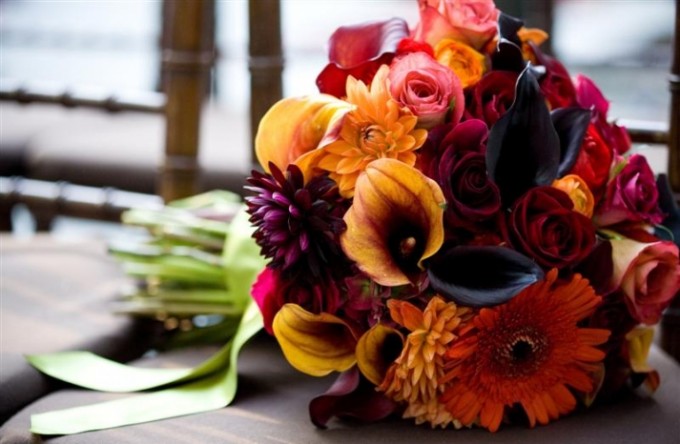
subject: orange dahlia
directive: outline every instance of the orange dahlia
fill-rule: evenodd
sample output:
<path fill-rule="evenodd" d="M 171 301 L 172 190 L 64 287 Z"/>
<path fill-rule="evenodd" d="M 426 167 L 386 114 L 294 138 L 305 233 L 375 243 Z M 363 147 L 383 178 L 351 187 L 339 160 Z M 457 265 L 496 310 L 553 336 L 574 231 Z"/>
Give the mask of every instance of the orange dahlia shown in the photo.
<path fill-rule="evenodd" d="M 605 343 L 611 333 L 606 329 L 578 328 L 578 322 L 591 315 L 601 299 L 597 296 L 587 280 L 576 273 L 568 283 L 557 283 L 557 270 L 553 269 L 547 275 L 545 280 L 528 287 L 508 302 L 497 307 L 481 309 L 456 342 L 449 349 L 446 355 L 448 372 L 439 382 L 448 386 L 439 401 L 445 404 L 448 411 L 464 425 L 470 425 L 476 421 L 491 431 L 497 431 L 504 416 L 505 408 L 519 403 L 526 413 L 532 428 L 536 422 L 545 424 L 574 409 L 577 401 L 569 388 L 585 393 L 591 392 L 594 386 L 592 375 L 606 354 L 594 346 Z"/>
<path fill-rule="evenodd" d="M 401 108 L 391 96 L 387 87 L 388 67 L 384 64 L 376 74 L 369 88 L 366 84 L 350 76 L 347 81 L 347 101 L 357 107 L 347 114 L 342 126 L 339 139 L 324 147 L 317 160 L 316 166 L 329 172 L 331 178 L 335 180 L 343 197 L 349 198 L 353 196 L 354 186 L 359 175 L 371 161 L 382 158 L 391 158 L 399 160 L 411 166 L 415 165 L 416 157 L 414 151 L 423 144 L 427 136 L 427 130 L 415 128 L 418 119 L 406 108 Z"/>
<path fill-rule="evenodd" d="M 389 368 L 384 380 L 378 389 L 397 402 L 406 402 L 407 406 L 403 418 L 415 418 L 416 424 L 428 422 L 434 427 L 439 426 L 444 427 L 452 423 L 458 427 L 460 426 L 446 409 L 444 405 L 439 403 L 438 398 L 442 393 L 443 387 L 438 384 L 438 380 L 444 375 L 444 357 L 449 343 L 456 339 L 458 330 L 470 316 L 468 308 L 457 307 L 453 302 L 446 302 L 439 297 L 433 297 L 423 311 L 408 302 L 392 299 L 387 303 L 393 320 L 410 331 L 401 354 Z"/>

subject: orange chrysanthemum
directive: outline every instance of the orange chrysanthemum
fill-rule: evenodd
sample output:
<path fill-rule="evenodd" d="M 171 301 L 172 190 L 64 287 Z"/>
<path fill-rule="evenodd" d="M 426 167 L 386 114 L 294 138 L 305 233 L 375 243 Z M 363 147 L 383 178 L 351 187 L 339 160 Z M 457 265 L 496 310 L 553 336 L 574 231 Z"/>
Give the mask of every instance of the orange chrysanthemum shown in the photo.
<path fill-rule="evenodd" d="M 427 136 L 427 130 L 415 129 L 417 118 L 406 108 L 401 109 L 395 100 L 391 98 L 387 85 L 388 67 L 384 64 L 376 74 L 369 88 L 366 84 L 349 76 L 347 82 L 347 96 L 346 101 L 356 106 L 354 110 L 349 112 L 344 120 L 339 139 L 324 147 L 316 166 L 330 172 L 330 177 L 337 182 L 342 196 L 349 198 L 353 196 L 354 186 L 359 175 L 371 161 L 382 158 L 391 158 L 399 160 L 411 166 L 415 164 L 416 156 L 413 151 L 421 147 Z"/>
<path fill-rule="evenodd" d="M 438 400 L 443 388 L 437 382 L 444 374 L 444 355 L 447 349 L 447 345 L 457 338 L 457 332 L 469 317 L 469 309 L 456 306 L 453 302 L 445 302 L 439 297 L 433 297 L 423 312 L 408 302 L 393 299 L 388 302 L 392 319 L 410 331 L 401 354 L 389 368 L 384 380 L 378 389 L 397 402 L 406 402 L 407 406 L 403 418 L 415 418 L 416 424 L 428 422 L 433 426 L 445 427 L 453 422 L 456 427 L 461 426 Z"/>
<path fill-rule="evenodd" d="M 528 287 L 508 302 L 497 307 L 481 309 L 457 342 L 446 353 L 448 373 L 440 381 L 448 386 L 440 400 L 452 415 L 466 426 L 476 421 L 493 432 L 497 430 L 504 416 L 505 408 L 519 403 L 526 413 L 532 428 L 536 422 L 545 424 L 575 409 L 576 400 L 569 388 L 586 393 L 593 391 L 592 374 L 606 354 L 594 347 L 607 341 L 610 331 L 601 329 L 579 328 L 577 323 L 593 313 L 600 300 L 587 280 L 576 274 L 569 283 L 557 284 L 557 270 L 553 269 L 547 275 L 545 280 Z"/>

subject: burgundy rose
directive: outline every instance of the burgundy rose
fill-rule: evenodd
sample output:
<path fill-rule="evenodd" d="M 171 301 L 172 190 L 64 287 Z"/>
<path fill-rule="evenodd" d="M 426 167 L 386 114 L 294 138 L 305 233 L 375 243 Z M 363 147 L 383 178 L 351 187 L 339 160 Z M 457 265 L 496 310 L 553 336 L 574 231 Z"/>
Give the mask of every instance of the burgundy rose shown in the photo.
<path fill-rule="evenodd" d="M 480 231 L 479 223 L 495 217 L 500 209 L 500 195 L 497 187 L 488 177 L 486 168 L 485 153 L 488 130 L 484 122 L 474 119 L 455 125 L 446 125 L 435 128 L 429 135 L 421 156 L 423 171 L 440 185 L 447 201 L 447 208 L 445 212 L 445 221 L 448 226 L 463 228 L 475 232 Z"/>
<path fill-rule="evenodd" d="M 563 64 L 553 57 L 543 54 L 536 45 L 530 44 L 531 49 L 535 56 L 538 64 L 545 68 L 545 74 L 540 80 L 541 91 L 546 98 L 549 104 L 551 109 L 562 108 L 572 106 L 576 104 L 576 91 L 569 74 Z"/>
<path fill-rule="evenodd" d="M 613 123 L 609 123 L 607 117 L 609 106 L 609 102 L 604 96 L 592 80 L 585 76 L 580 74 L 576 76 L 574 83 L 576 92 L 576 98 L 578 105 L 584 108 L 592 110 L 592 114 L 591 121 L 595 126 L 606 142 L 617 154 L 624 154 L 630 149 L 631 145 L 630 137 L 625 128 Z"/>
<path fill-rule="evenodd" d="M 546 268 L 562 268 L 576 264 L 589 255 L 595 243 L 595 228 L 589 218 L 572 210 L 573 204 L 568 195 L 562 191 L 552 187 L 543 186 L 531 189 L 515 202 L 508 217 L 507 232 L 508 241 L 518 250 L 533 258 L 538 264 Z"/>
<path fill-rule="evenodd" d="M 577 158 L 572 168 L 568 173 L 577 175 L 585 181 L 593 194 L 597 203 L 604 191 L 613 159 L 613 155 L 611 147 L 600 137 L 599 133 L 593 124 L 590 124 L 585 135 Z"/>
<path fill-rule="evenodd" d="M 664 217 L 658 205 L 659 195 L 653 172 L 649 166 L 645 157 L 636 154 L 629 158 L 626 165 L 615 178 L 608 183 L 605 195 L 596 212 L 594 220 L 597 225 L 603 227 L 625 222 L 643 222 L 653 224 L 660 224 Z"/>
<path fill-rule="evenodd" d="M 514 72 L 506 71 L 491 71 L 483 76 L 480 81 L 466 91 L 466 119 L 474 118 L 483 120 L 489 127 L 493 126 L 496 122 L 507 110 L 512 104 L 514 100 L 515 86 L 518 74 Z"/>
<path fill-rule="evenodd" d="M 253 298 L 258 305 L 263 316 L 264 326 L 268 333 L 273 334 L 272 323 L 275 316 L 284 304 L 289 303 L 297 304 L 309 311 L 317 314 L 323 312 L 334 314 L 339 307 L 341 296 L 338 288 L 333 281 L 323 279 L 310 283 L 301 278 L 282 278 L 281 273 L 277 270 L 267 267 L 261 272 L 253 286 L 251 292 Z"/>

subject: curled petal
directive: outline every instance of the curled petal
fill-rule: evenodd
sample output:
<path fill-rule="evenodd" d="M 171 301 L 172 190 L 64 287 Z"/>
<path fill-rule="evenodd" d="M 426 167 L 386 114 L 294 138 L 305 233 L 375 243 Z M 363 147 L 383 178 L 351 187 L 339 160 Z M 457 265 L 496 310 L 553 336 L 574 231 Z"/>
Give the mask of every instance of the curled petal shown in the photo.
<path fill-rule="evenodd" d="M 422 270 L 422 261 L 436 253 L 444 241 L 443 214 L 444 196 L 439 186 L 416 169 L 396 160 L 384 158 L 371 162 L 357 181 L 353 204 L 345 215 L 347 230 L 341 237 L 341 245 L 348 257 L 356 262 L 360 269 L 380 285 L 397 286 L 416 281 Z"/>
<path fill-rule="evenodd" d="M 273 162 L 282 171 L 304 154 L 329 143 L 338 137 L 344 116 L 352 109 L 352 105 L 328 95 L 320 94 L 318 95 L 295 98 L 287 98 L 278 102 L 265 114 L 260 122 L 255 140 L 255 149 L 258 160 L 265 171 L 269 172 L 269 162 Z"/>
<path fill-rule="evenodd" d="M 314 376 L 324 376 L 334 371 L 345 371 L 354 365 L 356 361 L 355 357 L 356 337 L 348 325 L 341 319 L 328 313 L 312 314 L 296 304 L 285 304 L 274 318 L 273 325 L 274 333 L 288 362 L 299 371 Z"/>
<path fill-rule="evenodd" d="M 381 384 L 387 372 L 388 368 L 399 355 L 403 345 L 403 337 L 401 333 L 395 329 L 381 324 L 376 324 L 362 335 L 357 345 L 356 352 L 357 364 L 362 374 L 371 382 L 377 386 Z"/>
<path fill-rule="evenodd" d="M 369 84 L 381 64 L 390 64 L 396 52 L 399 42 L 409 34 L 408 24 L 404 20 L 397 18 L 384 21 L 380 21 L 340 27 L 334 32 L 329 40 L 329 63 L 319 75 L 316 82 L 320 92 L 340 97 L 345 95 L 346 80 L 350 75 Z"/>

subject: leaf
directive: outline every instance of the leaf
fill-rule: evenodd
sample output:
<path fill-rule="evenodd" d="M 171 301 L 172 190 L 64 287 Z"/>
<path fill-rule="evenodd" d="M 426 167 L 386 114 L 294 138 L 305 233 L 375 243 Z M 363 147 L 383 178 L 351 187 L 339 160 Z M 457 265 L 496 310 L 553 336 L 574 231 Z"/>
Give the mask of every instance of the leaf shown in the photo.
<path fill-rule="evenodd" d="M 256 304 L 251 302 L 231 343 L 218 352 L 219 357 L 227 357 L 228 361 L 219 370 L 204 378 L 199 379 L 185 385 L 147 394 L 86 406 L 67 409 L 32 415 L 31 420 L 31 432 L 43 435 L 63 435 L 123 426 L 218 409 L 230 404 L 236 394 L 237 380 L 237 356 L 245 342 L 262 328 L 262 319 Z M 83 367 L 82 372 L 88 371 Z"/>
<path fill-rule="evenodd" d="M 514 103 L 491 129 L 488 140 L 486 157 L 487 169 L 490 177 L 499 187 L 504 205 L 509 206 L 520 196 L 530 188 L 541 185 L 550 186 L 556 177 L 560 158 L 560 141 L 551 119 L 546 103 L 534 74 L 527 68 L 522 73 L 517 82 Z"/>
<path fill-rule="evenodd" d="M 428 274 L 431 286 L 444 297 L 463 305 L 477 307 L 486 307 L 503 303 L 509 300 L 526 287 L 542 279 L 544 274 L 541 268 L 529 258 L 510 248 L 494 246 L 457 246 L 437 255 L 428 263 Z"/>
<path fill-rule="evenodd" d="M 354 418 L 367 422 L 374 422 L 385 418 L 395 411 L 397 404 L 381 393 L 376 391 L 374 386 L 362 378 L 357 368 L 353 367 L 349 370 L 341 373 L 327 392 L 313 399 L 309 406 L 310 419 L 318 428 L 326 428 L 326 424 L 333 416 Z"/>
<path fill-rule="evenodd" d="M 569 107 L 567 108 L 560 108 L 551 112 L 551 118 L 556 131 L 560 140 L 560 163 L 558 169 L 558 177 L 562 177 L 570 172 L 579 155 L 583 140 L 591 119 L 591 111 L 589 110 L 577 107 Z"/>

